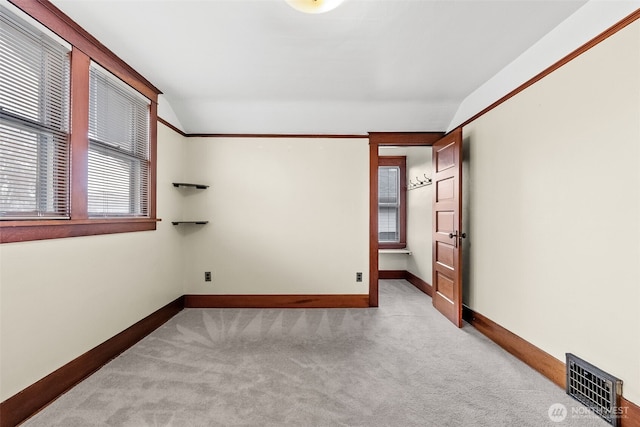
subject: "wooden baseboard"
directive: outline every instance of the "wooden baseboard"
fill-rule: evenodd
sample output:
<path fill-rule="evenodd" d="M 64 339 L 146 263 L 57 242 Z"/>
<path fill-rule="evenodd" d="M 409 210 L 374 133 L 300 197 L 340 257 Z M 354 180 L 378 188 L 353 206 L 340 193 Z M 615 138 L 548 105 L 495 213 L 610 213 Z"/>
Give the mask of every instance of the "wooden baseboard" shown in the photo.
<path fill-rule="evenodd" d="M 368 295 L 185 295 L 168 304 L 125 330 L 43 378 L 0 404 L 0 427 L 16 426 L 40 410 L 122 352 L 129 348 L 174 316 L 185 307 L 194 307 L 304 308 L 357 308 L 369 306 Z M 547 377 L 561 388 L 565 388 L 565 368 L 564 363 L 468 307 L 463 306 L 463 316 L 465 320 L 507 351 Z M 640 427 L 640 407 L 622 396 L 621 405 L 624 410 L 624 414 L 620 421 L 620 427 Z M 416 287 L 422 291 L 428 284 L 407 271 L 381 272 L 380 278 L 413 280 Z"/>
<path fill-rule="evenodd" d="M 186 295 L 180 297 L 113 337 L 63 366 L 0 404 L 0 427 L 11 427 L 19 424 L 36 413 L 121 353 L 132 346 L 178 313 L 185 307 L 219 307 L 236 308 L 240 307 L 257 308 L 360 308 L 369 307 L 369 295 Z"/>
<path fill-rule="evenodd" d="M 621 400 L 620 406 L 625 411 L 620 420 L 620 427 L 640 427 L 640 407 L 634 403 L 622 397 Z"/>
<path fill-rule="evenodd" d="M 6 427 L 15 426 L 30 417 L 124 351 L 132 346 L 174 316 L 184 308 L 183 296 L 178 298 L 101 344 L 63 366 L 0 404 L 0 427 Z"/>
<path fill-rule="evenodd" d="M 379 270 L 379 279 L 384 279 L 388 280 L 401 279 L 406 280 L 413 285 L 418 289 L 426 294 L 430 296 L 432 295 L 432 289 L 431 285 L 412 273 L 406 270 Z"/>
<path fill-rule="evenodd" d="M 405 270 L 381 270 L 380 269 L 378 278 L 384 280 L 392 280 L 401 279 L 406 280 L 407 274 L 408 272 Z"/>
<path fill-rule="evenodd" d="M 431 285 L 412 273 L 406 270 L 406 280 L 415 286 L 415 287 L 429 296 L 432 296 L 432 287 Z"/>
<path fill-rule="evenodd" d="M 185 308 L 362 308 L 369 307 L 369 298 L 368 294 L 338 295 L 331 294 L 305 295 L 193 295 L 185 295 Z"/>
<path fill-rule="evenodd" d="M 489 319 L 465 306 L 463 308 L 463 318 L 481 332 L 508 352 L 538 371 L 561 388 L 565 388 L 565 367 L 564 363 Z"/>
<path fill-rule="evenodd" d="M 484 316 L 474 311 L 467 306 L 463 306 L 463 319 L 501 347 L 546 377 L 561 388 L 566 389 L 566 368 L 564 363 Z M 623 397 L 621 401 L 620 406 L 625 412 L 620 419 L 620 427 L 640 427 L 640 407 Z"/>

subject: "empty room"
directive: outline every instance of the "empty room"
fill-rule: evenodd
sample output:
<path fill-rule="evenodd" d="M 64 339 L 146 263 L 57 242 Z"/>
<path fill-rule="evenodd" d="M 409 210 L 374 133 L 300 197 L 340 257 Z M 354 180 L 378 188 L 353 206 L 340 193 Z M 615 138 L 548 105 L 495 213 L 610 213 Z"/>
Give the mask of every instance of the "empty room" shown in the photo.
<path fill-rule="evenodd" d="M 640 426 L 640 3 L 629 0 L 0 0 L 0 426 L 506 426 Z"/>

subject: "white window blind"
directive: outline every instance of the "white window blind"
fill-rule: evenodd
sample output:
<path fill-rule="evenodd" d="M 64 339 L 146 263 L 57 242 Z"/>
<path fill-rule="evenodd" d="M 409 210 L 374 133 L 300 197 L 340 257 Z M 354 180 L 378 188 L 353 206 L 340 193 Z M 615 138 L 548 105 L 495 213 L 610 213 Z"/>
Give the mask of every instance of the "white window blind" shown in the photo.
<path fill-rule="evenodd" d="M 68 140 L 69 106 L 69 49 L 38 30 L 0 5 L 0 219 L 56 218 L 69 218 L 69 147 Z"/>
<path fill-rule="evenodd" d="M 396 243 L 400 241 L 400 168 L 397 166 L 380 166 L 378 169 L 378 222 L 379 242 L 390 243 Z"/>
<path fill-rule="evenodd" d="M 148 216 L 149 188 L 149 111 L 150 101 L 107 71 L 92 63 L 90 70 L 89 119 L 88 201 L 88 214 L 92 217 Z"/>

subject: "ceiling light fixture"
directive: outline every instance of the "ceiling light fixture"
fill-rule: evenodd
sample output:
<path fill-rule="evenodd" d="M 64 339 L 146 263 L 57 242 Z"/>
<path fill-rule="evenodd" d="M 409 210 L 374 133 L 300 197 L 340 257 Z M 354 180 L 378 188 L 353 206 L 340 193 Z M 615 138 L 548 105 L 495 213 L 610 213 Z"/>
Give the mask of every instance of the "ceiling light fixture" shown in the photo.
<path fill-rule="evenodd" d="M 311 14 L 315 14 L 324 13 L 334 9 L 340 5 L 344 0 L 286 0 L 287 3 L 293 8 L 301 12 Z"/>

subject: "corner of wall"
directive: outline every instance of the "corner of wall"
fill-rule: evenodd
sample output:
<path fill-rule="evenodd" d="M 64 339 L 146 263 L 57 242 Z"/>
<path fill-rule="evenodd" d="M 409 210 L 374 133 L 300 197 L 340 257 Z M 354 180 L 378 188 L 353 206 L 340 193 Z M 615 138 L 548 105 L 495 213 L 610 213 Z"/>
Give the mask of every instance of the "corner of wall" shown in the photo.
<path fill-rule="evenodd" d="M 486 82 L 465 98 L 460 104 L 446 131 L 451 131 L 465 122 L 563 58 L 637 10 L 639 4 L 635 1 L 610 1 L 590 0 L 586 4 Z"/>

